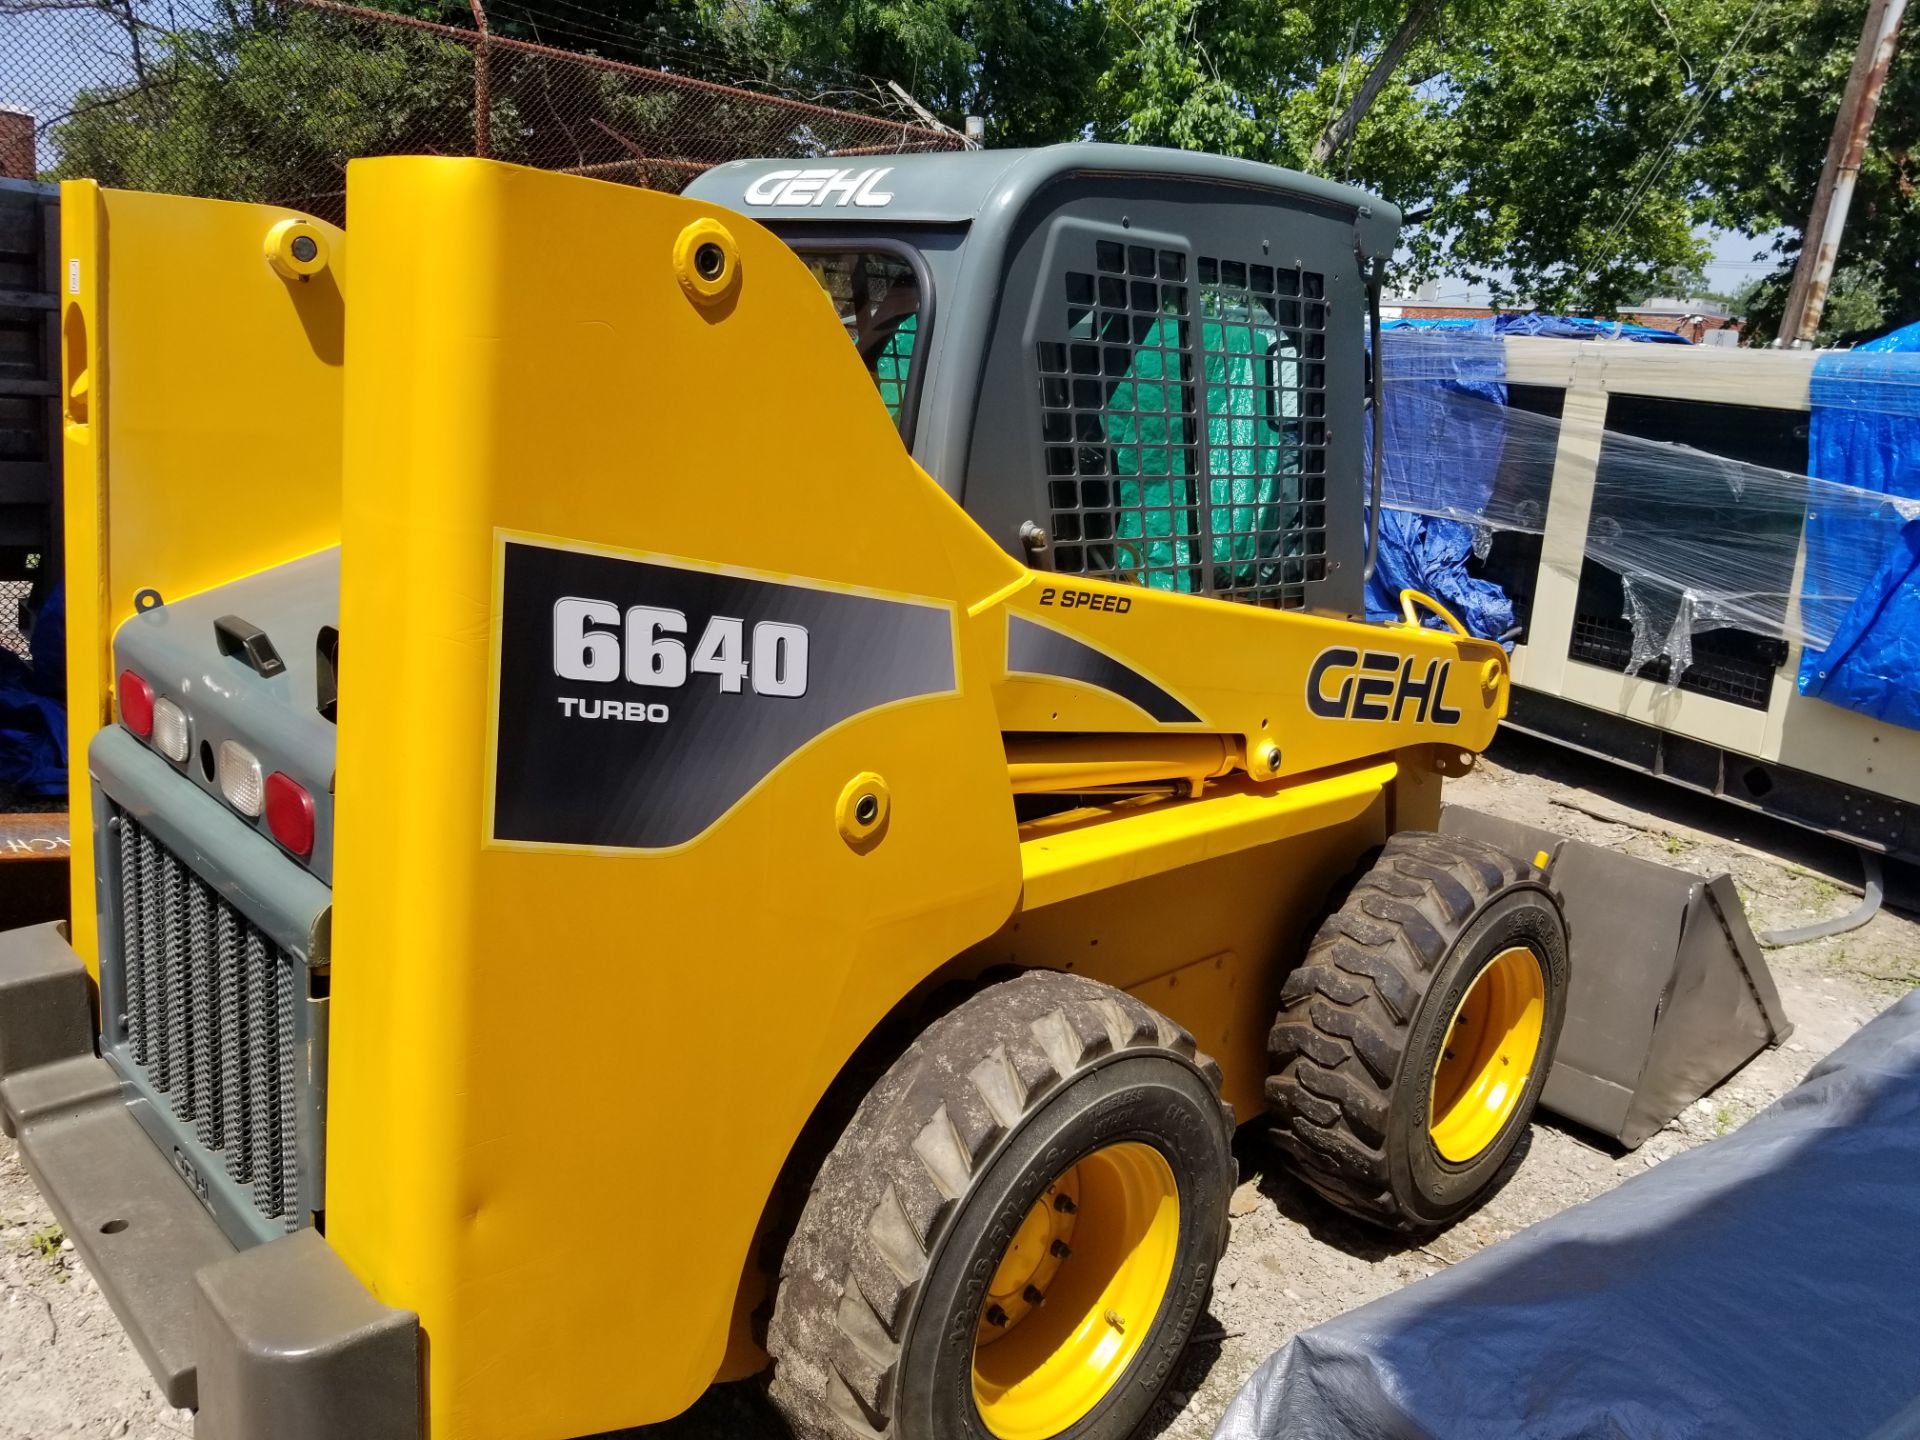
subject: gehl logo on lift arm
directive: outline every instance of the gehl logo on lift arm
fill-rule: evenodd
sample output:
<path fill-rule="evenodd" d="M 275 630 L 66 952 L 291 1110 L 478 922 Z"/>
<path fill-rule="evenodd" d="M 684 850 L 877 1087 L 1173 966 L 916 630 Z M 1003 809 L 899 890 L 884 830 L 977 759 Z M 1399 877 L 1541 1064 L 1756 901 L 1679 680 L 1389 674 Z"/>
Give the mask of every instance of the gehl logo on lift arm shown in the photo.
<path fill-rule="evenodd" d="M 1313 714 L 1326 718 L 1398 722 L 1407 706 L 1413 705 L 1416 723 L 1458 724 L 1461 712 L 1445 707 L 1444 692 L 1452 662 L 1429 659 L 1421 678 L 1414 678 L 1415 658 L 1387 652 L 1359 651 L 1343 646 L 1321 651 L 1308 672 L 1305 698 Z"/>

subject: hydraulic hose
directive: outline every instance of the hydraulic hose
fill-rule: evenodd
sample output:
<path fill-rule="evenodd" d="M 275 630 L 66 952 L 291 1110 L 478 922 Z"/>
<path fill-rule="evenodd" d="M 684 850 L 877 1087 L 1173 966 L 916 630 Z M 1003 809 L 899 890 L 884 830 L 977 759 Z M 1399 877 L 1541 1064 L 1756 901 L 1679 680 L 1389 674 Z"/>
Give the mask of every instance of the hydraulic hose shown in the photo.
<path fill-rule="evenodd" d="M 1884 896 L 1884 878 L 1881 857 L 1875 852 L 1863 848 L 1859 850 L 1862 865 L 1864 881 L 1862 902 L 1851 912 L 1806 926 L 1790 930 L 1760 932 L 1757 937 L 1761 944 L 1770 948 L 1779 948 L 1826 938 L 1855 930 L 1867 924 L 1880 909 Z"/>

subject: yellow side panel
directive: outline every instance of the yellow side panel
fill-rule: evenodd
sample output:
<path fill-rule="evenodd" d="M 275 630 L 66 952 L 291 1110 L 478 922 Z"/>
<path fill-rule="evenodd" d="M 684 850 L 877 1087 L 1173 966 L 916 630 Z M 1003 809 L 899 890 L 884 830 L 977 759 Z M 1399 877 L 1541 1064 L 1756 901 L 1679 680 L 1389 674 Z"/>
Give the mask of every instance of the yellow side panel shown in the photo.
<path fill-rule="evenodd" d="M 1188 963 L 1179 969 L 1132 986 L 1130 993 L 1154 1009 L 1178 1020 L 1191 1034 L 1201 1050 L 1221 1066 L 1223 1098 L 1233 1107 L 1237 1123 L 1245 1124 L 1263 1112 L 1266 1043 L 1273 1021 L 1273 1011 L 1265 1007 L 1276 968 L 1229 951 Z"/>
<path fill-rule="evenodd" d="M 104 427 L 92 423 L 100 405 L 99 326 L 88 322 L 98 316 L 102 274 L 101 191 L 92 181 L 65 182 L 61 192 L 62 258 L 62 371 L 64 555 L 67 611 L 68 730 L 71 830 L 70 885 L 70 940 L 93 976 L 99 978 L 98 915 L 89 777 L 82 759 L 93 735 L 111 720 L 103 517 Z"/>
<path fill-rule="evenodd" d="M 971 949 L 948 973 L 957 977 L 1003 966 L 1067 969 L 1133 993 L 1185 1026 L 1222 1067 L 1224 1095 L 1243 1124 L 1263 1115 L 1267 1040 L 1285 977 L 1301 958 L 1331 890 L 1369 848 L 1383 843 L 1388 830 L 1386 793 L 1377 788 L 1393 766 L 1356 772 L 1371 779 L 1373 788 L 1343 787 L 1290 826 L 1263 821 L 1250 828 L 1242 805 L 1239 825 L 1223 821 L 1216 849 L 1191 851 L 1179 868 L 1151 871 L 1109 886 L 1022 911 L 997 934 Z M 1031 861 L 1041 827 L 1033 826 L 1022 848 Z M 1239 846 L 1257 829 L 1265 843 Z"/>
<path fill-rule="evenodd" d="M 295 212 L 270 207 L 102 189 L 88 180 L 62 185 L 62 302 L 69 716 L 73 824 L 73 924 L 76 949 L 97 970 L 93 855 L 84 756 L 94 732 L 112 720 L 110 640 L 144 588 L 172 601 L 337 542 L 343 317 L 341 232 L 309 220 L 325 263 L 307 279 L 285 277 L 268 261 L 267 235 Z"/>
<path fill-rule="evenodd" d="M 1304 953 L 1302 925 L 1320 916 L 1331 879 L 1346 872 L 1365 849 L 1383 839 L 1387 797 L 1399 774 L 1396 762 L 1364 763 L 1275 787 L 1228 780 L 1197 799 L 1131 803 L 1046 817 L 1021 827 L 1022 909 L 1014 923 L 975 952 L 989 963 L 1066 968 L 1130 991 L 1184 1025 L 1221 1066 L 1224 1096 L 1242 1123 L 1263 1113 L 1267 1035 L 1278 1007 L 1278 986 Z"/>
<path fill-rule="evenodd" d="M 348 337 L 341 702 L 327 1211 L 329 1241 L 381 1298 L 422 1316 L 434 1440 L 569 1436 L 664 1418 L 692 1402 L 716 1372 L 755 1224 L 796 1133 L 834 1073 L 898 997 L 1013 912 L 1021 871 L 991 684 L 1002 655 L 960 617 L 1021 573 L 912 465 L 818 284 L 778 239 L 745 219 L 685 199 L 480 161 L 381 159 L 350 166 L 354 311 Z M 695 839 L 675 847 L 571 849 L 494 842 L 488 818 L 494 735 L 516 725 L 529 696 L 491 682 L 502 637 L 500 555 L 531 536 L 592 555 L 802 584 L 822 593 L 909 597 L 960 633 L 956 682 L 942 692 L 853 714 L 789 755 Z M 703 215 L 721 220 L 738 243 L 739 289 L 718 304 L 697 304 L 672 259 L 682 229 Z M 891 811 L 878 844 L 843 840 L 837 806 L 850 779 L 868 772 L 885 779 Z"/>

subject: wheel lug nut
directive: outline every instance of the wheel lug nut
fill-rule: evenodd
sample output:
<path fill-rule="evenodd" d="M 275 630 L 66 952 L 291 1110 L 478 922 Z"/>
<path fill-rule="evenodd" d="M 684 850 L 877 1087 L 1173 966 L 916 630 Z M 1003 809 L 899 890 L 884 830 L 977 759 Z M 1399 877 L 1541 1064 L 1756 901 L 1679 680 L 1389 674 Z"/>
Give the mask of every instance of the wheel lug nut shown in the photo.
<path fill-rule="evenodd" d="M 1044 1303 L 1045 1296 L 1038 1288 L 1032 1285 L 1026 1285 L 1022 1297 L 1029 1306 L 1037 1306 Z"/>
<path fill-rule="evenodd" d="M 1071 1248 L 1062 1240 L 1056 1239 L 1051 1242 L 1050 1251 L 1055 1258 L 1066 1259 L 1071 1253 Z"/>
<path fill-rule="evenodd" d="M 1077 1206 L 1069 1196 L 1063 1194 L 1056 1196 L 1054 1203 L 1056 1210 L 1061 1213 L 1070 1215 L 1077 1212 Z"/>
<path fill-rule="evenodd" d="M 997 1304 L 989 1305 L 986 1315 L 988 1323 L 997 1327 L 1004 1327 L 1008 1322 L 1008 1317 L 1005 1311 Z"/>

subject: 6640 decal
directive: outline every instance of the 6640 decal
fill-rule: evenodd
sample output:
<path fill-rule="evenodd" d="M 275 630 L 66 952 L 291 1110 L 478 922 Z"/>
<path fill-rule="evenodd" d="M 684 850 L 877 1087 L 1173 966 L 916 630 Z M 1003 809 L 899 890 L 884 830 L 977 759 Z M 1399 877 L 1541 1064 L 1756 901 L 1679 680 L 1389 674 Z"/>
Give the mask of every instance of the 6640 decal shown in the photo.
<path fill-rule="evenodd" d="M 809 639 L 806 627 L 767 619 L 748 625 L 743 618 L 715 614 L 706 620 L 697 641 L 688 644 L 691 628 L 686 611 L 642 604 L 622 609 L 610 601 L 568 596 L 556 601 L 553 608 L 553 674 L 562 680 L 586 682 L 626 681 L 635 685 L 676 689 L 687 685 L 690 674 L 713 675 L 722 694 L 741 694 L 749 685 L 754 695 L 796 699 L 807 694 Z"/>
<path fill-rule="evenodd" d="M 951 607 L 933 602 L 884 597 L 784 578 L 737 574 L 661 557 L 599 552 L 532 537 L 502 536 L 499 555 L 498 678 L 491 837 L 504 842 L 649 849 L 679 845 L 699 836 L 803 748 L 843 723 L 879 706 L 956 689 Z"/>

